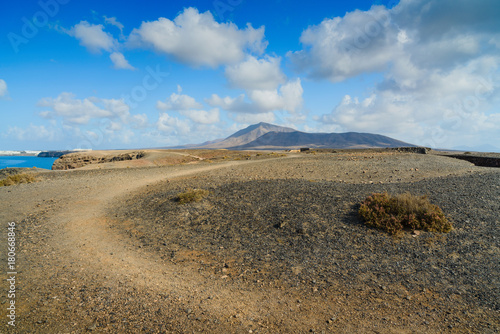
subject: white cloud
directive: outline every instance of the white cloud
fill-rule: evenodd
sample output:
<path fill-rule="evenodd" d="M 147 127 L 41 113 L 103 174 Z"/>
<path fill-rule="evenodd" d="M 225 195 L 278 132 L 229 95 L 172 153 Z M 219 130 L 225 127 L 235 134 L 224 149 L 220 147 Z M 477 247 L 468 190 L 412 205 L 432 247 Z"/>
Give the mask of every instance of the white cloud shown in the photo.
<path fill-rule="evenodd" d="M 334 82 L 341 81 L 347 78 L 366 72 L 385 70 L 388 62 L 400 55 L 400 44 L 398 40 L 398 29 L 390 25 L 389 10 L 382 6 L 373 6 L 371 10 L 366 12 L 358 10 L 348 13 L 342 18 L 338 17 L 331 19 L 326 19 L 319 25 L 310 27 L 303 32 L 300 39 L 305 48 L 301 51 L 287 53 L 298 70 L 307 72 L 312 78 L 326 78 Z"/>
<path fill-rule="evenodd" d="M 6 133 L 6 137 L 15 139 L 19 141 L 48 141 L 52 142 L 57 141 L 62 139 L 62 134 L 59 129 L 55 128 L 48 128 L 43 125 L 35 125 L 31 124 L 26 128 L 20 128 L 16 126 L 14 127 L 9 127 Z"/>
<path fill-rule="evenodd" d="M 213 95 L 205 101 L 211 106 L 214 107 L 219 107 L 225 110 L 236 113 L 257 113 L 261 112 L 252 103 L 245 102 L 245 95 L 243 94 L 239 95 L 238 97 L 232 98 L 228 96 L 223 98 L 215 94 L 211 94 Z"/>
<path fill-rule="evenodd" d="M 286 77 L 280 69 L 281 58 L 268 56 L 262 59 L 258 59 L 252 56 L 248 56 L 246 60 L 238 64 L 226 67 L 225 74 L 230 84 L 235 87 L 250 90 L 272 90 L 277 88 L 281 84 L 286 83 Z"/>
<path fill-rule="evenodd" d="M 276 120 L 275 114 L 272 112 L 269 112 L 265 113 L 252 114 L 244 113 L 230 113 L 229 116 L 231 118 L 238 123 L 242 124 L 246 124 L 248 125 L 257 123 L 261 122 L 272 123 Z"/>
<path fill-rule="evenodd" d="M 250 24 L 244 29 L 240 29 L 233 23 L 217 23 L 210 12 L 201 13 L 195 8 L 187 8 L 172 21 L 166 18 L 160 18 L 156 21 L 142 23 L 140 28 L 133 30 L 129 38 L 130 46 L 151 46 L 158 51 L 172 56 L 182 62 L 194 66 L 202 66 L 217 67 L 221 65 L 237 63 L 242 60 L 247 52 L 253 52 L 257 54 L 262 54 L 268 44 L 264 40 L 264 27 L 255 30 Z"/>
<path fill-rule="evenodd" d="M 0 97 L 6 96 L 8 94 L 8 90 L 6 82 L 2 79 L 0 79 Z"/>
<path fill-rule="evenodd" d="M 112 61 L 116 69 L 124 69 L 135 70 L 135 68 L 129 64 L 129 63 L 125 58 L 123 54 L 119 52 L 112 52 L 114 53 L 110 54 L 110 58 Z"/>
<path fill-rule="evenodd" d="M 389 9 L 382 6 L 374 6 L 368 11 L 356 11 L 348 13 L 343 17 L 328 19 L 305 30 L 301 37 L 303 50 L 287 54 L 297 69 L 316 79 L 325 79 L 336 82 L 370 72 L 382 72 L 385 78 L 372 88 L 370 97 L 359 98 L 347 96 L 329 113 L 317 119 L 327 126 L 344 131 L 378 132 L 411 142 L 438 147 L 452 147 L 465 141 L 477 141 L 480 136 L 483 141 L 500 141 L 499 127 L 490 123 L 498 119 L 496 108 L 500 100 L 500 93 L 498 89 L 500 61 L 500 50 L 494 41 L 498 40 L 500 28 L 498 17 L 500 7 L 497 2 L 490 0 L 481 1 L 481 5 L 468 1 L 434 0 L 402 0 L 396 7 Z"/>
<path fill-rule="evenodd" d="M 124 25 L 121 23 L 117 21 L 116 17 L 109 17 L 104 16 L 105 22 L 107 24 L 112 25 L 118 28 L 123 35 L 123 33 Z"/>
<path fill-rule="evenodd" d="M 193 97 L 187 95 L 181 94 L 182 90 L 181 86 L 177 84 L 177 89 L 178 93 L 173 93 L 165 102 L 161 101 L 158 101 L 156 106 L 158 110 L 167 111 L 176 111 L 187 117 L 196 124 L 213 124 L 220 121 L 220 114 L 219 109 L 215 108 L 209 111 L 203 110 L 202 111 L 203 105 L 195 100 Z M 164 118 L 168 116 L 170 121 L 172 118 L 166 114 L 165 114 Z"/>
<path fill-rule="evenodd" d="M 283 110 L 292 113 L 296 113 L 301 110 L 303 103 L 303 90 L 300 79 L 288 82 L 278 89 L 272 90 L 253 90 L 249 91 L 248 95 L 250 102 L 245 101 L 245 95 L 242 94 L 234 98 L 228 97 L 222 98 L 215 93 L 205 102 L 214 107 L 219 107 L 225 110 L 236 113 L 252 113 L 257 114 Z"/>
<path fill-rule="evenodd" d="M 93 102 L 97 102 L 95 98 L 86 98 L 82 100 L 76 99 L 74 94 L 65 92 L 60 94 L 57 98 L 44 98 L 38 102 L 38 106 L 43 107 L 48 107 L 52 109 L 52 111 L 45 111 L 40 114 L 43 117 L 56 117 L 54 116 L 62 117 L 64 121 L 73 124 L 87 124 L 92 118 L 109 118 L 113 116 L 112 112 L 96 105 L 97 104 Z"/>
<path fill-rule="evenodd" d="M 146 114 L 135 114 L 137 115 L 133 115 L 130 120 L 131 126 L 136 129 L 143 129 L 149 127 L 149 123 L 148 118 Z"/>
<path fill-rule="evenodd" d="M 94 97 L 90 97 L 82 99 L 77 99 L 73 93 L 64 92 L 55 98 L 47 98 L 41 99 L 38 103 L 38 107 L 51 108 L 48 110 L 42 110 L 39 114 L 42 118 L 51 119 L 56 119 L 60 118 L 65 126 L 75 127 L 82 126 L 89 124 L 93 121 L 109 121 L 107 128 L 110 130 L 120 130 L 123 126 L 128 125 L 137 129 L 149 126 L 148 119 L 146 114 L 130 115 L 130 106 L 126 104 L 124 100 L 120 99 L 106 99 Z"/>
<path fill-rule="evenodd" d="M 100 24 L 98 25 L 91 24 L 86 21 L 81 21 L 81 22 L 72 27 L 70 30 L 65 31 L 67 34 L 76 38 L 79 40 L 81 45 L 85 47 L 91 52 L 97 53 L 103 50 L 110 52 L 116 47 L 116 40 L 112 36 L 112 35 L 104 31 L 104 26 Z"/>
<path fill-rule="evenodd" d="M 336 126 L 338 131 L 353 131 L 381 133 L 416 144 L 438 147 L 451 148 L 460 143 L 471 145 L 474 141 L 480 142 L 479 137 L 484 136 L 490 142 L 500 142 L 500 123 L 496 122 L 500 117 L 500 113 L 494 111 L 494 100 L 499 101 L 500 95 L 491 77 L 486 77 L 482 72 L 495 73 L 497 69 L 488 57 L 456 68 L 448 74 L 441 73 L 437 70 L 419 71 L 409 71 L 407 76 L 396 70 L 388 81 L 381 84 L 372 96 L 360 101 L 347 95 L 333 110 L 330 114 L 323 115 L 319 120 L 323 124 Z"/>
<path fill-rule="evenodd" d="M 201 110 L 187 110 L 181 111 L 181 114 L 186 116 L 192 120 L 194 122 L 200 124 L 214 124 L 220 121 L 220 114 L 219 109 L 215 108 L 209 111 Z"/>
<path fill-rule="evenodd" d="M 199 109 L 203 108 L 203 105 L 196 101 L 193 97 L 179 93 L 183 90 L 178 85 L 178 90 L 179 94 L 175 93 L 171 94 L 170 98 L 167 98 L 165 102 L 161 101 L 157 101 L 157 106 L 156 104 L 157 109 L 164 111 L 169 110 L 179 111 L 193 109 Z"/>
<path fill-rule="evenodd" d="M 104 30 L 104 26 L 101 24 L 91 24 L 86 21 L 82 21 L 69 29 L 62 29 L 63 32 L 79 40 L 81 45 L 87 48 L 87 50 L 93 53 L 100 53 L 102 50 L 110 53 L 110 58 L 114 65 L 114 69 L 121 69 L 136 70 L 127 60 L 121 52 L 117 51 L 121 45 L 112 35 Z M 104 15 L 105 23 L 107 24 L 115 26 L 120 29 L 120 39 L 124 39 L 123 32 L 124 26 L 113 17 L 109 18 Z"/>
<path fill-rule="evenodd" d="M 382 6 L 374 6 L 368 11 L 357 10 L 348 13 L 343 17 L 336 17 L 332 19 L 326 19 L 318 25 L 310 27 L 303 32 L 300 40 L 304 47 L 301 51 L 287 53 L 298 70 L 303 71 L 315 78 L 325 78 L 335 82 L 364 73 L 390 70 L 389 65 L 397 61 L 400 57 L 406 58 L 410 56 L 412 64 L 421 68 L 438 68 L 445 69 L 475 58 L 497 37 L 500 26 L 497 19 L 499 14 L 498 5 L 494 0 L 481 1 L 481 5 L 465 0 L 458 1 L 446 0 L 439 1 L 425 0 L 404 0 L 391 10 Z M 497 49 L 490 51 L 499 53 Z M 448 13 L 444 17 L 441 13 Z M 463 13 L 468 13 L 465 18 Z"/>
<path fill-rule="evenodd" d="M 156 123 L 156 127 L 159 131 L 165 135 L 173 136 L 175 135 L 179 135 L 183 136 L 187 135 L 191 132 L 191 128 L 190 124 L 188 120 L 182 120 L 178 118 L 170 116 L 169 114 L 164 112 L 165 113 L 160 113 L 159 119 Z"/>

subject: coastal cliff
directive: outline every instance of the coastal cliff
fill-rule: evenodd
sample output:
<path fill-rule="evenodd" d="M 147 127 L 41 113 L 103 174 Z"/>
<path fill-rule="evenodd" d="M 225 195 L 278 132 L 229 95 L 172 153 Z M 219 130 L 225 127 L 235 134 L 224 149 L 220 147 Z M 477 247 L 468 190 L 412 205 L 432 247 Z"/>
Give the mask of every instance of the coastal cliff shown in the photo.
<path fill-rule="evenodd" d="M 52 170 L 63 170 L 74 169 L 82 167 L 91 164 L 97 164 L 110 162 L 125 161 L 129 160 L 140 159 L 145 156 L 145 152 L 141 151 L 135 151 L 123 153 L 118 152 L 114 151 L 115 152 L 81 152 L 65 154 L 55 161 L 52 167 Z"/>

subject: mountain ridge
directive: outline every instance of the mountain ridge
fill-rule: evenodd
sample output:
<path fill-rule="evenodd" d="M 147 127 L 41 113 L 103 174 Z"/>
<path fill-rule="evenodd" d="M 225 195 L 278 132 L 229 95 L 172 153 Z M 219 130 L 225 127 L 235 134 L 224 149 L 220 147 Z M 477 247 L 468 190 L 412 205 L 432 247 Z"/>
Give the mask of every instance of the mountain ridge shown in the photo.
<path fill-rule="evenodd" d="M 201 149 L 227 149 L 238 150 L 271 149 L 296 149 L 304 147 L 315 148 L 347 149 L 362 148 L 410 147 L 417 147 L 417 145 L 408 143 L 382 135 L 369 133 L 348 132 L 344 133 L 311 133 L 299 131 L 291 128 L 261 122 L 247 127 L 238 131 L 224 139 L 220 139 L 196 145 L 186 145 L 185 147 Z"/>

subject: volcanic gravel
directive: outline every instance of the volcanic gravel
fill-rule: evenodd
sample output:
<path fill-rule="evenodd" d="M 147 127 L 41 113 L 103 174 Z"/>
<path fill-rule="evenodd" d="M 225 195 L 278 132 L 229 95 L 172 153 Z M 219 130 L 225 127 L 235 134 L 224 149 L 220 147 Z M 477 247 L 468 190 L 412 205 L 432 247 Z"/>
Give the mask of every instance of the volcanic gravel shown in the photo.
<path fill-rule="evenodd" d="M 458 176 L 437 177 L 409 183 L 367 184 L 350 184 L 328 181 L 286 179 L 239 181 L 200 176 L 193 179 L 175 181 L 152 187 L 145 193 L 129 199 L 119 211 L 118 220 L 129 222 L 124 232 L 141 240 L 141 246 L 162 254 L 163 258 L 174 262 L 195 261 L 207 277 L 221 276 L 245 284 L 281 286 L 306 291 L 312 289 L 326 295 L 332 291 L 341 289 L 347 295 L 361 291 L 369 294 L 392 293 L 398 298 L 410 299 L 414 296 L 432 295 L 429 312 L 439 308 L 446 315 L 452 309 L 459 309 L 466 318 L 484 307 L 498 313 L 500 296 L 499 281 L 499 245 L 500 179 L 497 173 L 483 173 Z M 453 224 L 454 230 L 447 234 L 420 232 L 412 235 L 409 231 L 398 237 L 392 237 L 381 231 L 366 227 L 356 213 L 360 202 L 371 193 L 384 191 L 395 194 L 406 192 L 419 195 L 428 195 L 431 202 L 441 207 Z M 175 200 L 176 195 L 189 188 L 209 189 L 210 193 L 202 202 L 180 205 Z M 493 325 L 484 323 L 480 328 L 485 331 Z"/>

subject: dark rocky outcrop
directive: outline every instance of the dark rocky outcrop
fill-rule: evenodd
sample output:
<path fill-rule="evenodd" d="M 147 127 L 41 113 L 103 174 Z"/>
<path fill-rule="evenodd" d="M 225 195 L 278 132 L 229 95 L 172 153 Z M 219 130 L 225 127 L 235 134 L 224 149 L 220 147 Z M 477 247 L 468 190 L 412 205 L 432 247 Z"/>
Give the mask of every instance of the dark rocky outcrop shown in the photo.
<path fill-rule="evenodd" d="M 488 167 L 495 167 L 500 168 L 500 158 L 490 157 L 475 156 L 467 155 L 446 155 L 446 156 L 454 158 L 468 161 L 472 163 L 477 166 Z"/>
<path fill-rule="evenodd" d="M 65 150 L 67 151 L 45 151 L 38 154 L 37 157 L 49 157 L 58 158 L 66 154 L 74 153 L 76 151 Z"/>
<path fill-rule="evenodd" d="M 63 170 L 74 169 L 82 167 L 91 164 L 97 164 L 110 162 L 125 161 L 130 160 L 139 159 L 145 156 L 145 152 L 141 151 L 133 151 L 135 152 L 130 152 L 118 154 L 95 154 L 87 152 L 85 153 L 72 153 L 61 156 L 59 159 L 55 161 L 52 167 L 52 170 Z"/>

